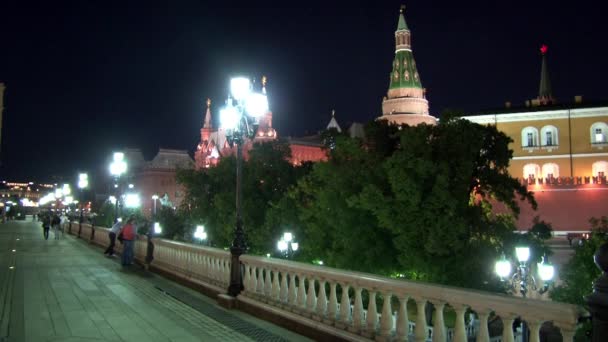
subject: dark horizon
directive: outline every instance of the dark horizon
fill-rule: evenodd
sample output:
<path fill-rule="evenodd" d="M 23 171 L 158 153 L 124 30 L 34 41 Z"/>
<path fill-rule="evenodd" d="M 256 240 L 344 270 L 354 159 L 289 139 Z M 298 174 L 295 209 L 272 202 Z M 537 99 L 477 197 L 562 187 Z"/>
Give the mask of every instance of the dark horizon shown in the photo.
<path fill-rule="evenodd" d="M 105 164 L 114 148 L 140 148 L 148 160 L 161 148 L 187 150 L 191 156 L 199 139 L 207 98 L 211 98 L 214 116 L 226 97 L 229 77 L 241 73 L 257 78 L 268 76 L 267 89 L 275 127 L 282 138 L 322 130 L 330 120 L 332 108 L 340 125 L 371 120 L 380 115 L 382 97 L 386 94 L 394 51 L 394 37 L 400 5 L 406 3 L 405 18 L 412 33 L 413 51 L 433 116 L 447 109 L 459 109 L 469 113 L 503 107 L 507 100 L 517 107 L 538 95 L 541 61 L 539 49 L 542 43 L 548 45 L 548 64 L 554 95 L 560 103 L 570 103 L 577 94 L 586 102 L 607 100 L 602 89 L 606 72 L 602 24 L 605 5 L 586 1 L 567 7 L 548 1 L 490 4 L 478 1 L 461 4 L 451 2 L 391 1 L 360 6 L 327 5 L 320 2 L 261 4 L 237 1 L 228 5 L 194 0 L 179 2 L 61 2 L 32 4 L 10 3 L 0 15 L 0 25 L 5 33 L 0 61 L 0 81 L 5 83 L 0 179 L 16 181 L 51 181 L 51 175 L 73 182 L 80 169 L 105 178 Z"/>

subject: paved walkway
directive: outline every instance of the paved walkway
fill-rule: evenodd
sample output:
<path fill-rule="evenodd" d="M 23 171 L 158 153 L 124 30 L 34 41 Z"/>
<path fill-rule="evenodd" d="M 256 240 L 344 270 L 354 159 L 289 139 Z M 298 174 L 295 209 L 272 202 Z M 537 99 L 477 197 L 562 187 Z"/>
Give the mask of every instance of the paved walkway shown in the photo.
<path fill-rule="evenodd" d="M 104 257 L 101 250 L 67 234 L 57 241 L 50 232 L 49 240 L 43 240 L 42 230 L 39 222 L 11 221 L 0 226 L 0 341 L 224 341 L 310 341 L 304 337 L 237 311 L 229 311 L 217 306 L 215 301 L 196 292 L 134 266 L 124 271 L 116 259 Z"/>

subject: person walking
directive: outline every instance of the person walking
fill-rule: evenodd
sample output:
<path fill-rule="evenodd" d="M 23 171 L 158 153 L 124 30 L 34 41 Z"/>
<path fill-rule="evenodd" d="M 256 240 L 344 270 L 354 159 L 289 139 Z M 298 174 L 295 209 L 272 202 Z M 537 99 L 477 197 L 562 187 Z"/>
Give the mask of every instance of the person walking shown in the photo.
<path fill-rule="evenodd" d="M 117 235 L 120 231 L 122 228 L 122 219 L 120 218 L 119 217 L 111 228 L 109 234 L 110 244 L 103 254 L 107 255 L 109 257 L 113 257 L 115 253 L 114 249 Z"/>
<path fill-rule="evenodd" d="M 128 266 L 133 263 L 134 251 L 134 241 L 137 237 L 134 223 L 135 219 L 132 217 L 130 217 L 127 222 L 122 228 L 119 234 L 122 234 L 123 242 L 122 266 Z"/>
<path fill-rule="evenodd" d="M 42 219 L 43 235 L 46 241 L 47 239 L 48 241 L 49 232 L 51 224 L 50 212 L 46 214 L 42 214 Z"/>
<path fill-rule="evenodd" d="M 54 237 L 55 239 L 59 239 L 59 232 L 60 228 L 61 220 L 58 214 L 56 213 L 54 213 L 51 220 L 51 225 L 54 231 Z"/>

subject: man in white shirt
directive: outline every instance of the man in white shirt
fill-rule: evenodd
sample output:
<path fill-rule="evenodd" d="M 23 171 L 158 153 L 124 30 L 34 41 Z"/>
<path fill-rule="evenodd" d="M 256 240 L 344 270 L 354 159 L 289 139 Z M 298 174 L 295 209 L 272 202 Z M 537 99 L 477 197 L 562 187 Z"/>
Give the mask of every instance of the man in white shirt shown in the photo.
<path fill-rule="evenodd" d="M 109 257 L 115 256 L 114 255 L 114 251 L 115 243 L 117 235 L 120 231 L 122 228 L 122 219 L 118 218 L 114 225 L 111 228 L 109 234 L 110 244 L 109 246 L 104 253 L 105 254 Z"/>

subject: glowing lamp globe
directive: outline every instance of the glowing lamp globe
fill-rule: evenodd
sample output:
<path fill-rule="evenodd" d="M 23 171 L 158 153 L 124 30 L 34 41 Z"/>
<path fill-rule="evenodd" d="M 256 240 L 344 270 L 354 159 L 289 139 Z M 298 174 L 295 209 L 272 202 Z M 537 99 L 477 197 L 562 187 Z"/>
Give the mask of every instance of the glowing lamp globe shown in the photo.
<path fill-rule="evenodd" d="M 155 234 L 159 234 L 162 233 L 162 228 L 159 222 L 155 222 L 154 225 L 154 232 Z"/>
<path fill-rule="evenodd" d="M 293 234 L 289 232 L 285 232 L 287 233 L 284 233 L 283 240 L 285 240 L 287 242 L 291 242 L 293 239 Z"/>
<path fill-rule="evenodd" d="M 520 263 L 524 263 L 528 261 L 530 256 L 530 251 L 529 247 L 516 247 L 516 254 L 517 258 Z"/>
<path fill-rule="evenodd" d="M 294 242 L 292 243 L 291 244 L 292 249 L 294 252 L 297 251 L 299 248 L 299 243 Z"/>
<path fill-rule="evenodd" d="M 83 189 L 87 187 L 88 187 L 88 175 L 85 173 L 80 173 L 79 175 L 78 188 Z"/>
<path fill-rule="evenodd" d="M 546 281 L 550 281 L 554 278 L 555 272 L 554 266 L 549 263 L 545 263 L 544 257 L 542 262 L 537 264 L 538 268 L 538 272 L 541 279 L 546 282 Z"/>
<path fill-rule="evenodd" d="M 230 84 L 230 90 L 232 95 L 235 100 L 240 101 L 245 100 L 248 96 L 251 90 L 250 83 L 249 79 L 244 77 L 237 77 L 231 79 Z"/>
<path fill-rule="evenodd" d="M 267 113 L 269 108 L 268 104 L 268 100 L 266 95 L 258 93 L 253 93 L 247 97 L 245 107 L 246 105 L 246 110 L 248 114 L 254 117 L 259 117 Z"/>
<path fill-rule="evenodd" d="M 63 195 L 63 190 L 61 189 L 56 189 L 54 195 L 55 198 L 58 199 L 62 197 Z"/>
<path fill-rule="evenodd" d="M 63 184 L 63 189 L 62 187 L 63 195 L 67 195 L 66 196 L 71 194 L 71 189 L 69 184 Z"/>
<path fill-rule="evenodd" d="M 207 236 L 207 234 L 205 231 L 205 230 L 204 226 L 200 225 L 198 225 L 194 234 L 194 237 L 200 240 L 206 240 Z"/>
<path fill-rule="evenodd" d="M 278 250 L 282 252 L 287 250 L 288 246 L 286 241 L 284 240 L 280 240 L 279 242 L 278 240 L 277 246 Z"/>
<path fill-rule="evenodd" d="M 496 262 L 495 269 L 495 271 L 498 276 L 502 278 L 507 278 L 511 273 L 511 263 L 507 260 L 503 258 L 502 260 Z"/>
<path fill-rule="evenodd" d="M 126 207 L 131 208 L 136 208 L 140 206 L 141 204 L 140 196 L 137 194 L 126 194 L 124 203 Z"/>
<path fill-rule="evenodd" d="M 234 130 L 238 125 L 240 119 L 240 115 L 238 111 L 235 107 L 231 106 L 226 106 L 220 110 L 220 119 L 222 127 L 226 129 Z"/>

